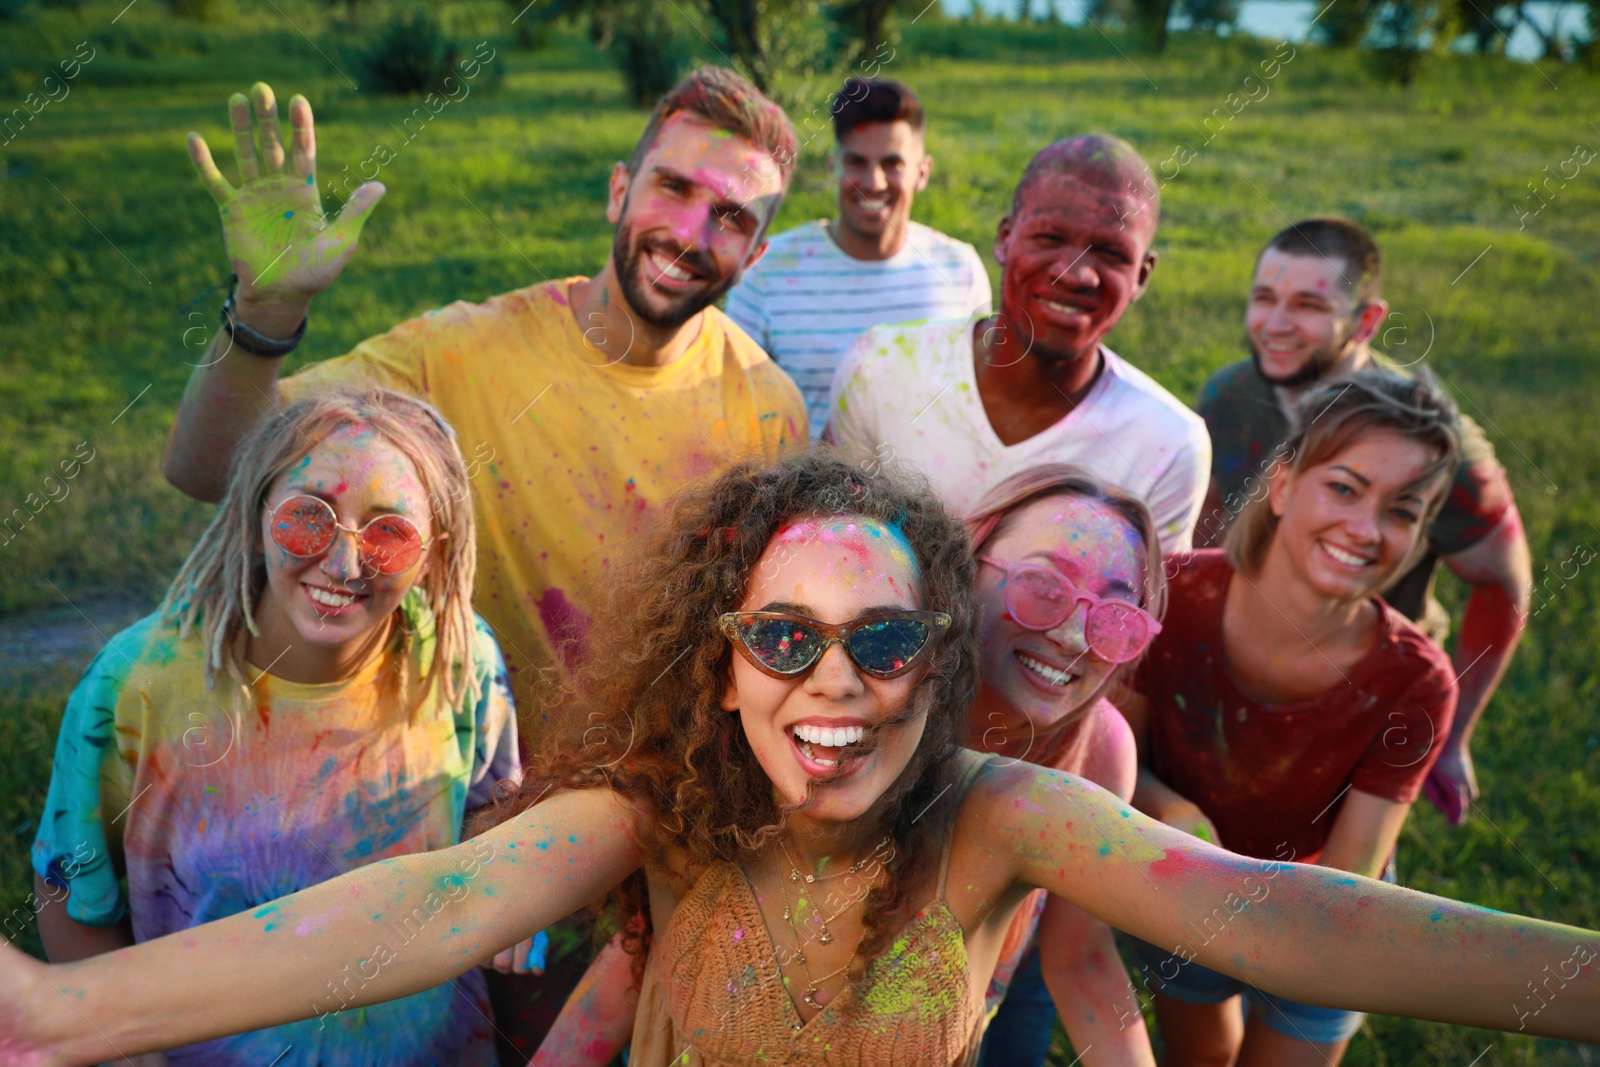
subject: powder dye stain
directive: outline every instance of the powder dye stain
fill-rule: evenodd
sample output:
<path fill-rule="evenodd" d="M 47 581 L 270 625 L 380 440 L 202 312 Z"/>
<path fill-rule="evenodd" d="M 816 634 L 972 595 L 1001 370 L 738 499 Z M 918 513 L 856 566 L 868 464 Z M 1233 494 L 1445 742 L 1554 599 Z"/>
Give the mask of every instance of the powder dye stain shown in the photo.
<path fill-rule="evenodd" d="M 570 602 L 561 588 L 547 589 L 537 602 L 537 611 L 550 641 L 569 670 L 574 669 L 581 663 L 584 643 L 591 623 L 590 617 Z"/>

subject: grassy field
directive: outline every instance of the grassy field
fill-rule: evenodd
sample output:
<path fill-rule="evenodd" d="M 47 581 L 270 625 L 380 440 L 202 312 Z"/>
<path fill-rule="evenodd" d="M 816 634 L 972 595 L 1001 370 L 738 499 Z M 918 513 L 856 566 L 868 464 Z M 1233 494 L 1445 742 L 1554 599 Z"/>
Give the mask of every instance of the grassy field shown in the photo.
<path fill-rule="evenodd" d="M 1563 583 L 1559 563 L 1600 544 L 1600 425 L 1592 402 L 1600 377 L 1591 351 L 1600 265 L 1600 168 L 1540 187 L 1545 207 L 1529 193 L 1582 145 L 1599 146 L 1600 79 L 1576 69 L 1463 59 L 1437 63 L 1408 91 L 1372 80 L 1358 59 L 1301 46 L 1286 63 L 1275 42 L 1177 37 L 1165 56 L 1124 55 L 1093 31 L 926 24 L 910 28 L 885 72 L 911 81 L 928 107 L 935 176 L 915 215 L 984 252 L 1021 166 L 1042 143 L 1075 132 L 1104 129 L 1129 139 L 1157 166 L 1186 144 L 1196 153 L 1167 185 L 1154 286 L 1109 342 L 1184 398 L 1241 349 L 1242 301 L 1255 248 L 1286 222 L 1314 212 L 1347 213 L 1376 231 L 1387 260 L 1388 348 L 1405 360 L 1425 357 L 1490 435 L 1519 495 L 1545 603 L 1477 737 L 1484 801 L 1471 823 L 1453 831 L 1429 808 L 1416 811 L 1401 844 L 1403 882 L 1482 905 L 1600 928 L 1600 716 L 1597 711 L 1600 587 L 1592 567 Z M 0 512 L 39 509 L 15 536 L 0 532 L 0 625 L 108 597 L 152 603 L 208 514 L 163 483 L 157 457 L 183 384 L 216 319 L 217 294 L 186 312 L 183 305 L 227 276 L 214 209 L 183 154 L 184 132 L 198 128 L 227 160 L 224 99 L 259 77 L 314 101 L 323 181 L 387 143 L 397 154 L 381 175 L 390 188 L 347 275 L 316 304 L 310 337 L 290 365 L 326 358 L 408 316 L 455 298 L 476 299 L 541 278 L 594 271 L 611 238 L 601 210 L 608 165 L 628 153 L 645 116 L 626 106 L 619 77 L 579 36 L 559 34 L 541 51 L 513 52 L 502 4 L 467 9 L 450 30 L 468 45 L 490 38 L 504 79 L 447 108 L 407 146 L 393 129 L 415 104 L 357 94 L 346 81 L 348 50 L 311 4 L 237 5 L 236 23 L 214 30 L 169 23 L 165 10 L 142 4 L 112 24 L 121 0 L 42 16 L 0 34 L 0 86 L 9 109 L 86 39 L 96 52 L 71 87 L 0 149 L 7 179 L 0 186 Z M 59 710 L 82 661 L 52 662 L 18 647 L 0 668 L 0 916 L 22 905 L 30 886 L 26 855 L 44 793 Z M 1345 1062 L 1359 1065 L 1593 1063 L 1596 1049 L 1386 1018 L 1370 1019 Z M 822 162 L 826 134 L 810 144 L 779 228 L 831 211 Z M 1265 94 L 1243 80 L 1276 53 L 1281 66 Z M 93 451 L 70 483 L 45 477 Z M 1229 117 L 1230 92 L 1258 97 Z"/>

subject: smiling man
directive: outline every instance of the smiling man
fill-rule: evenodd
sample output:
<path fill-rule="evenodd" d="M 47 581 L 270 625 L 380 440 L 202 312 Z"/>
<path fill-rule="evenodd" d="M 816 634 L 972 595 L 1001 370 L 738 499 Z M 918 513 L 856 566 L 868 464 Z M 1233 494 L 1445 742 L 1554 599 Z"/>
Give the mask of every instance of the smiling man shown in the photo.
<path fill-rule="evenodd" d="M 924 467 L 948 506 L 965 516 L 989 488 L 1021 469 L 1048 462 L 1077 464 L 1143 499 L 1153 511 L 1165 553 L 1188 548 L 1205 490 L 1211 447 L 1203 422 L 1165 389 L 1100 343 L 1147 286 L 1157 258 L 1151 248 L 1159 213 L 1159 192 L 1148 166 L 1128 144 L 1110 136 L 1085 135 L 1053 143 L 1032 159 L 997 230 L 993 252 L 1004 273 L 998 314 L 974 323 L 914 324 L 874 329 L 857 340 L 837 371 L 829 413 L 832 438 L 860 459 L 898 456 Z"/>
<path fill-rule="evenodd" d="M 420 316 L 279 383 L 280 357 L 300 338 L 312 297 L 333 282 L 352 253 L 363 220 L 385 190 L 378 182 L 362 186 L 332 224 L 319 215 L 311 111 L 303 97 L 291 100 L 292 152 L 286 166 L 271 89 L 259 83 L 252 91 L 260 151 L 252 132 L 252 103 L 237 95 L 229 104 L 244 185 L 236 190 L 220 175 L 200 135 L 190 134 L 190 153 L 221 210 L 224 235 L 239 285 L 223 327 L 186 389 L 166 452 L 165 473 L 176 487 L 205 500 L 219 496 L 232 450 L 261 412 L 322 384 L 369 378 L 430 400 L 454 426 L 473 469 L 473 496 L 480 518 L 476 607 L 494 628 L 504 650 L 529 744 L 536 751 L 544 730 L 534 700 L 536 677 L 581 655 L 589 592 L 605 576 L 613 547 L 643 528 L 646 513 L 693 479 L 743 457 L 769 461 L 807 437 L 803 402 L 790 379 L 713 305 L 764 252 L 766 230 L 781 200 L 795 157 L 794 131 L 783 112 L 732 71 L 708 68 L 693 74 L 659 102 L 629 160 L 612 168 L 606 212 L 616 229 L 609 256 L 597 276 L 545 280 L 476 304 L 457 302 Z"/>
<path fill-rule="evenodd" d="M 1202 540 L 1220 543 L 1223 532 L 1252 496 L 1261 494 L 1275 463 L 1290 461 L 1277 453 L 1290 431 L 1289 413 L 1300 394 L 1322 380 L 1344 377 L 1371 365 L 1392 366 L 1370 346 L 1390 312 L 1381 294 L 1381 253 L 1369 233 L 1356 223 L 1334 216 L 1297 221 L 1272 238 L 1258 258 L 1246 311 L 1246 328 L 1252 356 L 1219 369 L 1203 387 L 1198 404 L 1216 443 L 1210 490 L 1200 530 Z M 1450 495 L 1427 531 L 1428 549 L 1419 561 L 1382 591 L 1383 598 L 1442 645 L 1451 622 L 1431 592 L 1440 560 L 1470 588 L 1453 660 L 1460 679 L 1460 695 L 1452 729 L 1424 790 L 1453 824 L 1461 822 L 1479 791 L 1470 754 L 1470 738 L 1519 642 L 1530 601 L 1531 565 L 1520 517 L 1506 476 L 1480 427 L 1462 415 L 1462 459 Z"/>
<path fill-rule="evenodd" d="M 832 157 L 838 192 L 838 218 L 807 223 L 773 238 L 767 254 L 728 295 L 727 312 L 795 379 L 806 398 L 813 436 L 820 435 L 826 422 L 829 387 L 841 357 L 859 334 L 876 325 L 917 321 L 965 321 L 991 311 L 989 278 L 975 248 L 910 219 L 914 197 L 926 188 L 934 162 L 924 146 L 924 112 L 913 91 L 894 79 L 850 78 L 834 98 L 832 119 L 838 147 Z"/>
<path fill-rule="evenodd" d="M 199 134 L 190 134 L 190 155 L 217 203 L 238 289 L 180 404 L 163 465 L 174 486 L 205 500 L 219 497 L 233 450 L 261 413 L 324 384 L 371 380 L 429 399 L 457 430 L 469 467 L 479 540 L 474 606 L 496 633 L 511 675 L 526 750 L 538 752 L 549 728 L 539 679 L 560 674 L 582 654 L 591 599 L 618 545 L 646 528 L 647 514 L 690 482 L 741 458 L 769 462 L 808 439 L 803 401 L 791 379 L 713 305 L 761 255 L 795 159 L 795 134 L 784 112 L 731 71 L 707 68 L 691 75 L 659 102 L 629 160 L 612 167 L 606 211 L 616 230 L 608 258 L 596 277 L 543 280 L 477 304 L 457 302 L 420 316 L 279 383 L 280 360 L 304 334 L 311 298 L 332 283 L 354 251 L 362 224 L 385 189 L 376 182 L 359 187 L 337 219 L 326 219 L 317 200 L 312 110 L 302 96 L 290 100 L 291 150 L 286 161 L 272 90 L 258 83 L 250 100 L 236 95 L 229 105 L 243 184 L 237 189 L 224 180 Z M 503 1060 L 525 1062 L 556 1012 L 581 960 L 569 957 L 541 982 L 489 975 Z"/>

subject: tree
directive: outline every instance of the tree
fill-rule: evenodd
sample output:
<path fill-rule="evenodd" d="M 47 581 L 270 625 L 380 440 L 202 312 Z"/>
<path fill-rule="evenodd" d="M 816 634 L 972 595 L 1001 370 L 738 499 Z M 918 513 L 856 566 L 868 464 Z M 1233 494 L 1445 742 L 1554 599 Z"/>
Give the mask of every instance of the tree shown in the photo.
<path fill-rule="evenodd" d="M 1145 48 L 1160 54 L 1166 46 L 1168 34 L 1167 25 L 1170 18 L 1173 0 L 1132 0 L 1130 22 L 1135 33 Z"/>
<path fill-rule="evenodd" d="M 1314 28 L 1315 35 L 1323 43 L 1332 48 L 1355 48 L 1361 45 L 1368 33 L 1379 7 L 1379 0 L 1337 0 L 1322 12 L 1322 16 Z"/>

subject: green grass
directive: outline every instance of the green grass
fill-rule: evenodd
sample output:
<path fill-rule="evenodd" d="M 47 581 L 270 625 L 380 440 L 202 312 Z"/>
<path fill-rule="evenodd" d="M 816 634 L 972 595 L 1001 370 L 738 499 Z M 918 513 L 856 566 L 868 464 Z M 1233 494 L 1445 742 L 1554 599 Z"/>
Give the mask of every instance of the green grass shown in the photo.
<path fill-rule="evenodd" d="M 579 37 L 561 34 L 542 52 L 512 52 L 500 4 L 465 8 L 452 32 L 472 43 L 493 32 L 505 80 L 448 108 L 404 148 L 392 128 L 412 105 L 354 94 L 332 64 L 348 69 L 347 50 L 318 6 L 278 4 L 318 45 L 314 48 L 269 7 L 236 6 L 241 29 L 191 28 L 144 4 L 109 26 L 119 4 L 94 3 L 8 29 L 0 47 L 0 89 L 17 102 L 85 37 L 101 49 L 65 100 L 49 105 L 1 154 L 10 177 L 0 185 L 0 288 L 5 358 L 0 364 L 0 513 L 19 506 L 84 441 L 96 458 L 0 552 L 0 616 L 111 594 L 154 597 L 209 513 L 167 487 L 159 474 L 159 450 L 190 367 L 217 313 L 215 296 L 190 319 L 179 307 L 227 275 L 214 208 L 185 160 L 183 134 L 198 128 L 227 161 L 224 97 L 259 77 L 314 101 L 323 179 L 389 143 L 398 156 L 381 174 L 389 189 L 346 276 L 313 307 L 310 337 L 289 367 L 328 357 L 422 309 L 599 267 L 610 242 L 601 207 L 609 164 L 628 155 L 645 115 L 626 106 L 619 77 Z M 1166 56 L 1123 55 L 1092 31 L 913 26 L 884 70 L 915 85 L 930 113 L 934 176 L 915 217 L 975 244 L 988 260 L 994 224 L 1026 159 L 1047 140 L 1088 129 L 1119 133 L 1158 164 L 1186 140 L 1200 152 L 1166 188 L 1155 283 L 1109 342 L 1184 398 L 1216 367 L 1240 355 L 1242 301 L 1255 248 L 1290 219 L 1331 210 L 1357 217 L 1376 232 L 1385 252 L 1392 349 L 1409 360 L 1422 352 L 1492 438 L 1517 492 L 1540 577 L 1581 544 L 1600 549 L 1600 423 L 1591 412 L 1600 376 L 1591 354 L 1600 240 L 1600 170 L 1588 166 L 1520 231 L 1512 206 L 1580 143 L 1596 146 L 1600 80 L 1578 69 L 1463 59 L 1437 63 L 1408 91 L 1370 80 L 1358 59 L 1305 48 L 1203 148 L 1196 130 L 1274 49 L 1268 42 L 1177 37 Z M 1491 907 L 1600 928 L 1600 724 L 1592 650 L 1600 646 L 1600 589 L 1591 566 L 1553 594 L 1533 623 L 1475 745 L 1486 796 L 1479 817 L 1453 831 L 1425 805 L 1412 817 L 1400 849 L 1408 884 Z M 0 680 L 0 915 L 28 894 L 27 850 L 42 800 L 58 711 L 81 663 Z M 1591 1063 L 1593 1049 L 1378 1017 L 1357 1038 L 1346 1063 L 1381 1065 L 1478 1064 Z M 779 227 L 831 213 L 820 138 L 809 145 Z M 1446 579 L 1442 594 L 1458 606 L 1461 591 Z"/>

